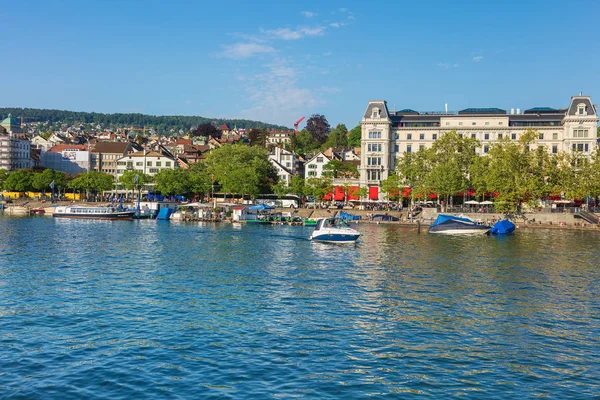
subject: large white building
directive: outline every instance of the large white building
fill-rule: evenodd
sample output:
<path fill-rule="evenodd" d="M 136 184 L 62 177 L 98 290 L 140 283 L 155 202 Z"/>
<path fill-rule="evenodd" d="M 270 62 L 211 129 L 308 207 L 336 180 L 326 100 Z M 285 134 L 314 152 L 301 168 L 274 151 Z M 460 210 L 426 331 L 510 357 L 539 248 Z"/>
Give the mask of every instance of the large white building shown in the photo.
<path fill-rule="evenodd" d="M 22 132 L 20 126 L 20 122 L 9 114 L 7 118 L 0 123 L 0 169 L 5 169 L 9 171 L 33 167 L 33 162 L 31 156 L 31 143 Z"/>
<path fill-rule="evenodd" d="M 131 170 L 153 176 L 165 169 L 174 169 L 179 167 L 179 163 L 176 157 L 171 154 L 167 151 L 161 149 L 161 151 L 141 151 L 128 154 L 116 160 L 117 169 L 116 174 L 117 182 L 126 170 Z"/>
<path fill-rule="evenodd" d="M 413 110 L 389 111 L 385 100 L 370 101 L 361 121 L 362 136 L 361 147 L 360 185 L 364 187 L 378 187 L 382 180 L 386 179 L 404 153 L 416 152 L 421 148 L 430 148 L 435 140 L 445 132 L 456 130 L 459 134 L 478 139 L 482 146 L 477 150 L 480 155 L 487 153 L 492 143 L 501 138 L 516 140 L 530 127 L 541 133 L 538 143 L 552 153 L 563 151 L 579 151 L 590 154 L 597 146 L 596 131 L 598 124 L 597 106 L 593 105 L 590 96 L 572 96 L 568 108 L 557 109 L 546 107 L 535 107 L 524 111 L 512 109 L 508 111 L 496 108 L 470 108 L 455 113 L 441 112 L 422 113 Z"/>

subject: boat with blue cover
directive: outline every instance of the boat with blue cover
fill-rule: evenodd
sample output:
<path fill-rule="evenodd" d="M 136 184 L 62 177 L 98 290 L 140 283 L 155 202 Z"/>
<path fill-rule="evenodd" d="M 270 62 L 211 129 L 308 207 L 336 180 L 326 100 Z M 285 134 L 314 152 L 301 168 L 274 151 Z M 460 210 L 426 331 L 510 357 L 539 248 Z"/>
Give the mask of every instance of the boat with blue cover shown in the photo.
<path fill-rule="evenodd" d="M 462 216 L 458 216 L 439 214 L 437 218 L 429 229 L 429 233 L 451 235 L 467 235 L 486 234 L 490 231 L 490 227 L 486 225 L 481 225 L 469 218 Z"/>
<path fill-rule="evenodd" d="M 346 243 L 350 244 L 355 243 L 361 234 L 356 230 L 348 226 L 348 224 L 343 220 L 339 218 L 318 218 L 316 228 L 311 235 L 310 240 L 318 242 L 333 243 Z"/>
<path fill-rule="evenodd" d="M 510 221 L 511 220 L 505 219 L 497 222 L 493 225 L 490 231 L 491 234 L 501 235 L 502 234 L 512 234 L 515 230 L 515 224 Z"/>

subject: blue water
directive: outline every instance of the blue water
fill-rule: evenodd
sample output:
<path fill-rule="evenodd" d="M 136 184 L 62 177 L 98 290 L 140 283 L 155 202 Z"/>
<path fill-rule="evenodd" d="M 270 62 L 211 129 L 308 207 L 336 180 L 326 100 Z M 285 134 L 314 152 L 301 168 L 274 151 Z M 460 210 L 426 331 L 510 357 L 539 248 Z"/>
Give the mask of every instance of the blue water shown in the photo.
<path fill-rule="evenodd" d="M 376 397 L 403 398 L 415 397 L 522 398 L 540 397 L 577 398 L 600 396 L 600 233 L 572 231 L 522 231 L 512 237 L 441 237 L 390 225 L 360 225 L 363 236 L 357 246 L 316 244 L 307 240 L 310 228 L 218 225 L 148 221 L 94 221 L 0 216 L 0 398 L 100 398 L 104 399 L 171 398 L 235 399 L 292 398 L 342 399 Z"/>

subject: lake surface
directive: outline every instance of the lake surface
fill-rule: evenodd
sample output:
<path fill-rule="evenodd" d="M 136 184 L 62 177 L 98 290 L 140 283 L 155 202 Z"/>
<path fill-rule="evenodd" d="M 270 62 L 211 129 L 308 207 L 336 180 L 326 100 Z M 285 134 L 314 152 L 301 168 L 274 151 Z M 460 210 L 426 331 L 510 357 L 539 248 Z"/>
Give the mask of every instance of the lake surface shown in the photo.
<path fill-rule="evenodd" d="M 562 399 L 600 396 L 600 234 L 593 232 L 538 230 L 518 233 L 511 237 L 441 237 L 391 225 L 358 225 L 363 235 L 356 246 L 315 244 L 307 240 L 311 228 L 219 225 L 157 221 L 94 221 L 0 216 L 0 398 L 229 398 L 236 399 L 289 398 L 342 399 L 374 397 L 405 398 L 413 397 L 526 398 L 545 396 Z"/>

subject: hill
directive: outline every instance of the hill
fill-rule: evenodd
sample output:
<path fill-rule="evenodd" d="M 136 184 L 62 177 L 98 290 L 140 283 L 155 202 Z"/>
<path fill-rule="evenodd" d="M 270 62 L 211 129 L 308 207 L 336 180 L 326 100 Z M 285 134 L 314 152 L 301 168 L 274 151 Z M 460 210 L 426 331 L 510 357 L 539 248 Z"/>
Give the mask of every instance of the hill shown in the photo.
<path fill-rule="evenodd" d="M 121 113 L 107 114 L 91 112 L 81 112 L 47 109 L 23 108 L 0 108 L 0 120 L 5 118 L 10 114 L 17 119 L 23 117 L 23 123 L 31 124 L 37 122 L 44 125 L 43 129 L 48 130 L 61 124 L 66 124 L 72 126 L 79 125 L 100 126 L 104 129 L 124 127 L 143 127 L 161 134 L 173 134 L 181 131 L 185 133 L 195 126 L 207 123 L 214 123 L 218 126 L 225 123 L 232 127 L 248 129 L 254 128 L 277 129 L 289 129 L 285 127 L 262 122 L 242 119 L 224 119 L 195 116 L 158 116 L 135 113 Z"/>

